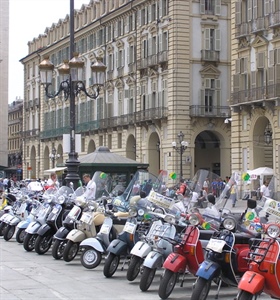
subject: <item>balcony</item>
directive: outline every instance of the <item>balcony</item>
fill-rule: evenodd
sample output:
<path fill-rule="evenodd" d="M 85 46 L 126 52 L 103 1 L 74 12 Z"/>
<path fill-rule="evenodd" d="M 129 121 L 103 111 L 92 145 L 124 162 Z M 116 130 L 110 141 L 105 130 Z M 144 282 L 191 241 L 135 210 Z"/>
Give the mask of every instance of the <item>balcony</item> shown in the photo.
<path fill-rule="evenodd" d="M 270 13 L 269 20 L 269 27 L 275 27 L 280 26 L 280 11 L 277 11 L 275 12 L 271 14 Z"/>
<path fill-rule="evenodd" d="M 148 68 L 148 58 L 140 58 L 142 59 L 137 60 L 137 69 L 139 70 L 143 69 Z"/>
<path fill-rule="evenodd" d="M 109 71 L 108 69 L 107 74 L 107 80 L 113 80 L 113 70 L 111 70 Z"/>
<path fill-rule="evenodd" d="M 201 59 L 202 61 L 219 62 L 219 51 L 211 50 L 201 50 Z"/>
<path fill-rule="evenodd" d="M 158 63 L 160 64 L 168 62 L 168 51 L 166 50 L 161 52 L 160 52 L 156 55 L 158 55 Z"/>
<path fill-rule="evenodd" d="M 256 33 L 261 32 L 266 30 L 265 25 L 265 18 L 263 17 L 262 17 L 252 20 L 252 24 L 251 27 L 252 25 L 251 31 L 252 29 L 252 33 Z"/>
<path fill-rule="evenodd" d="M 157 54 L 153 54 L 153 55 L 148 56 L 148 67 L 153 67 L 157 65 L 158 65 L 158 56 Z"/>
<path fill-rule="evenodd" d="M 193 117 L 205 117 L 218 118 L 222 117 L 225 118 L 230 116 L 231 114 L 230 107 L 228 106 L 211 106 L 195 105 L 191 105 L 190 108 L 190 115 Z"/>
<path fill-rule="evenodd" d="M 57 128 L 53 129 L 45 130 L 41 132 L 40 137 L 41 140 L 52 138 L 60 137 L 64 134 L 66 134 L 70 133 L 70 127 L 60 127 L 62 128 Z"/>
<path fill-rule="evenodd" d="M 251 24 L 249 23 L 242 23 L 236 26 L 236 28 L 235 37 L 237 38 L 249 36 L 251 32 Z"/>
<path fill-rule="evenodd" d="M 128 74 L 131 74 L 136 72 L 136 64 L 134 63 L 132 63 L 128 65 Z"/>
<path fill-rule="evenodd" d="M 24 131 L 22 133 L 22 138 L 26 138 L 37 137 L 39 136 L 39 129 L 34 129 L 30 130 Z"/>
<path fill-rule="evenodd" d="M 117 68 L 117 72 L 118 76 L 117 74 L 118 77 L 123 77 L 124 73 L 124 67 L 122 66 Z"/>

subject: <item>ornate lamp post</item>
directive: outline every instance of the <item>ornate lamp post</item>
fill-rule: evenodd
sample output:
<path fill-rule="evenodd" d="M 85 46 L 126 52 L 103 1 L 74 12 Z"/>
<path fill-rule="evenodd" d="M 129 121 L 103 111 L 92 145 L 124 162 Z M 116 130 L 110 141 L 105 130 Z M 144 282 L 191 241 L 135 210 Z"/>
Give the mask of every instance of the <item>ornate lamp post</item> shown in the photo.
<path fill-rule="evenodd" d="M 105 78 L 105 73 L 106 67 L 98 58 L 91 66 L 93 82 L 94 92 L 93 94 L 89 94 L 86 89 L 85 84 L 83 81 L 83 76 L 84 62 L 79 58 L 79 54 L 75 52 L 74 33 L 74 0 L 70 0 L 70 61 L 64 61 L 63 65 L 58 68 L 60 79 L 60 85 L 58 91 L 54 93 L 49 93 L 49 88 L 52 84 L 54 66 L 49 59 L 49 57 L 45 57 L 43 61 L 40 63 L 39 67 L 41 79 L 41 83 L 45 86 L 46 97 L 53 98 L 63 92 L 66 101 L 69 97 L 70 107 L 70 152 L 66 161 L 67 173 L 66 180 L 68 185 L 73 182 L 75 189 L 78 185 L 79 178 L 78 171 L 79 166 L 78 155 L 75 149 L 75 98 L 80 92 L 84 92 L 89 97 L 95 99 L 99 96 L 100 87 L 104 86 Z"/>
<path fill-rule="evenodd" d="M 270 124 L 269 122 L 265 130 L 264 135 L 264 140 L 267 145 L 269 145 L 272 141 L 272 133 L 270 125 Z"/>
<path fill-rule="evenodd" d="M 172 143 L 173 149 L 175 149 L 180 155 L 180 179 L 184 178 L 183 177 L 183 154 L 187 148 L 189 143 L 183 140 L 184 136 L 184 135 L 181 130 L 177 135 L 179 140 L 179 144 L 177 147 L 176 141 L 173 141 Z"/>

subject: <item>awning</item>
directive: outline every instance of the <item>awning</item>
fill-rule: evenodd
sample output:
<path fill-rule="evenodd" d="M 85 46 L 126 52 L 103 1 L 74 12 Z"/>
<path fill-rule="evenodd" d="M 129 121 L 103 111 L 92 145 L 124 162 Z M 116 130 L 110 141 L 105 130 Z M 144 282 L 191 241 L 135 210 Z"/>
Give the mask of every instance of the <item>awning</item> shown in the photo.
<path fill-rule="evenodd" d="M 45 174 L 49 174 L 55 172 L 56 173 L 57 172 L 61 172 L 65 170 L 67 168 L 65 167 L 55 167 L 57 168 L 47 169 L 49 170 L 44 170 L 43 174 L 44 173 Z"/>

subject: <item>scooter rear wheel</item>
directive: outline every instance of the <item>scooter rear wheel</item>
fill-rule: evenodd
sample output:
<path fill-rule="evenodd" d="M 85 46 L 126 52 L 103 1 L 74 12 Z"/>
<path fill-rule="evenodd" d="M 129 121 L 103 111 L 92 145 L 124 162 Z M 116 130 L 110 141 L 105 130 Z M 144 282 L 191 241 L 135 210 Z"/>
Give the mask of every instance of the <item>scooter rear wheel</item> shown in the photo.
<path fill-rule="evenodd" d="M 104 276 L 108 278 L 112 277 L 116 271 L 118 267 L 120 259 L 120 257 L 112 253 L 109 253 L 109 254 L 106 258 L 104 266 L 103 271 Z"/>
<path fill-rule="evenodd" d="M 18 228 L 16 235 L 16 241 L 21 244 L 23 243 L 25 235 L 26 235 L 25 228 Z"/>
<path fill-rule="evenodd" d="M 78 252 L 79 248 L 79 244 L 74 242 L 70 240 L 68 240 L 63 253 L 63 257 L 64 261 L 69 262 L 73 260 L 76 256 Z"/>
<path fill-rule="evenodd" d="M 178 273 L 176 273 L 170 270 L 166 269 L 165 268 L 164 274 L 160 282 L 158 293 L 159 297 L 162 299 L 166 299 L 169 297 L 173 290 L 176 284 L 178 276 Z"/>
<path fill-rule="evenodd" d="M 134 281 L 138 275 L 140 271 L 141 266 L 143 262 L 143 259 L 140 257 L 135 255 L 131 257 L 128 269 L 127 270 L 127 276 L 126 276 L 128 281 Z"/>
<path fill-rule="evenodd" d="M 85 268 L 89 269 L 93 269 L 97 267 L 100 263 L 102 258 L 102 254 L 98 251 L 95 249 L 91 247 L 85 247 L 85 248 L 82 252 L 80 257 L 81 263 Z"/>
<path fill-rule="evenodd" d="M 54 259 L 58 259 L 57 260 L 62 258 L 63 256 L 64 251 L 67 241 L 68 240 L 60 240 L 56 239 L 53 244 L 52 251 L 52 255 Z"/>
<path fill-rule="evenodd" d="M 237 300 L 252 300 L 254 296 L 254 295 L 246 291 L 243 291 L 242 289 L 238 295 Z"/>
<path fill-rule="evenodd" d="M 151 285 L 153 281 L 156 272 L 156 268 L 152 269 L 147 267 L 143 267 L 143 271 L 140 282 L 140 289 L 143 291 L 147 291 Z"/>
<path fill-rule="evenodd" d="M 211 280 L 207 280 L 201 277 L 198 277 L 194 286 L 193 291 L 191 298 L 191 300 L 206 300 L 208 296 L 211 285 Z"/>
<path fill-rule="evenodd" d="M 7 241 L 9 241 L 13 236 L 15 232 L 15 226 L 13 225 L 8 225 L 8 226 L 4 228 L 3 233 L 3 238 Z"/>

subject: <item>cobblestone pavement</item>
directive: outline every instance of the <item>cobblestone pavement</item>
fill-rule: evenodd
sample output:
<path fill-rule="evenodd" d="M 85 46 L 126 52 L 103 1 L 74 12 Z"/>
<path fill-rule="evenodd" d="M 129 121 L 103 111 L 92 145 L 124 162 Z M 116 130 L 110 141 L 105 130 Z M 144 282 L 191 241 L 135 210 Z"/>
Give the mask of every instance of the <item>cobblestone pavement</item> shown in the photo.
<path fill-rule="evenodd" d="M 7 242 L 0 237 L 0 300 L 52 300 L 56 299 L 63 300 L 126 300 L 131 299 L 136 300 L 159 299 L 157 291 L 161 271 L 158 272 L 150 289 L 146 292 L 141 292 L 139 288 L 139 277 L 133 282 L 126 281 L 126 271 L 118 270 L 112 278 L 108 279 L 103 276 L 103 261 L 98 268 L 91 270 L 87 270 L 82 266 L 78 257 L 74 261 L 67 263 L 62 260 L 58 261 L 54 260 L 50 252 L 43 255 L 39 255 L 34 252 L 26 252 L 23 247 L 16 242 L 14 238 Z M 194 281 L 194 277 L 187 274 L 183 288 L 178 284 L 175 288 L 169 299 L 172 300 L 179 299 L 190 300 L 191 288 Z M 233 299 L 236 295 L 237 291 L 236 287 L 228 287 L 221 290 L 219 300 L 228 300 Z M 208 299 L 215 299 L 216 289 L 216 285 L 213 284 Z M 271 299 L 266 296 L 261 296 L 259 300 Z"/>

